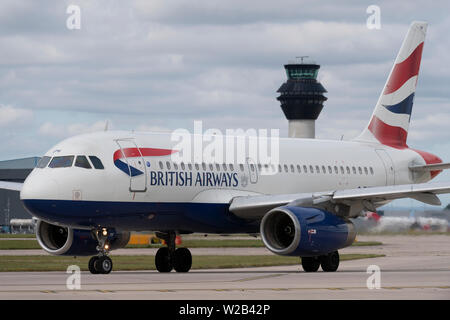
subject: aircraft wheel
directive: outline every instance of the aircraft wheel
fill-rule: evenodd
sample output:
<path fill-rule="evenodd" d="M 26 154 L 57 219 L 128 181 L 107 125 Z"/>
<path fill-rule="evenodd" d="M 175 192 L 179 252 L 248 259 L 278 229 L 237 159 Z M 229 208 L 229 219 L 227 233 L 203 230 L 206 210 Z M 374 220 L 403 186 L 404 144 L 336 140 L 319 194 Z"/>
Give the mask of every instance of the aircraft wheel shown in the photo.
<path fill-rule="evenodd" d="M 94 262 L 94 268 L 96 269 L 97 273 L 104 274 L 108 274 L 112 271 L 112 267 L 113 267 L 112 261 L 109 257 L 105 256 L 101 257 L 97 257 L 99 258 Z"/>
<path fill-rule="evenodd" d="M 317 257 L 303 257 L 301 258 L 303 270 L 306 272 L 316 272 L 319 268 L 321 262 L 319 258 Z"/>
<path fill-rule="evenodd" d="M 173 268 L 172 260 L 169 249 L 166 247 L 161 247 L 163 248 L 159 248 L 157 252 L 155 257 L 155 261 L 156 269 L 160 272 L 170 272 Z"/>
<path fill-rule="evenodd" d="M 320 261 L 323 271 L 328 272 L 333 272 L 337 270 L 339 265 L 340 260 L 338 251 L 336 251 L 320 257 Z"/>
<path fill-rule="evenodd" d="M 173 266 L 177 273 L 178 272 L 188 272 L 190 269 L 192 265 L 192 256 L 188 248 L 178 248 L 177 250 L 176 248 L 173 258 Z"/>
<path fill-rule="evenodd" d="M 100 258 L 98 256 L 94 256 L 90 258 L 88 265 L 89 270 L 91 273 L 92 274 L 96 274 L 100 273 L 96 270 L 95 266 L 95 262 Z"/>

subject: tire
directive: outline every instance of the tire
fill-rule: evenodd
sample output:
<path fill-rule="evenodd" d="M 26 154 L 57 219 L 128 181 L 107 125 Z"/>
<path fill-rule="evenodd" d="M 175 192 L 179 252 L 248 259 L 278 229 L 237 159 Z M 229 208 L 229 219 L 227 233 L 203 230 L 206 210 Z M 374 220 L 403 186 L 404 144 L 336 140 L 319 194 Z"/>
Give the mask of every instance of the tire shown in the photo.
<path fill-rule="evenodd" d="M 176 272 L 188 272 L 190 269 L 192 265 L 192 256 L 188 248 L 177 248 L 175 252 L 173 258 L 173 266 Z"/>
<path fill-rule="evenodd" d="M 104 256 L 106 257 L 100 257 L 95 261 L 94 266 L 94 267 L 98 273 L 103 274 L 108 274 L 112 271 L 113 263 L 112 265 L 112 260 L 108 257 Z"/>
<path fill-rule="evenodd" d="M 317 257 L 303 257 L 301 258 L 303 270 L 306 272 L 316 272 L 319 268 L 321 263 L 319 258 Z"/>
<path fill-rule="evenodd" d="M 88 264 L 89 272 L 90 270 L 91 274 L 96 274 L 100 273 L 96 270 L 95 266 L 95 262 L 100 258 L 96 256 L 92 257 L 91 257 Z"/>
<path fill-rule="evenodd" d="M 320 259 L 321 266 L 323 271 L 328 272 L 335 272 L 338 268 L 340 260 L 338 251 L 334 251 L 336 252 L 329 253 L 328 255 L 321 256 Z"/>
<path fill-rule="evenodd" d="M 171 258 L 169 249 L 167 247 L 163 247 L 159 249 L 158 250 L 155 257 L 155 263 L 156 269 L 160 272 L 169 272 L 173 269 L 172 260 Z"/>

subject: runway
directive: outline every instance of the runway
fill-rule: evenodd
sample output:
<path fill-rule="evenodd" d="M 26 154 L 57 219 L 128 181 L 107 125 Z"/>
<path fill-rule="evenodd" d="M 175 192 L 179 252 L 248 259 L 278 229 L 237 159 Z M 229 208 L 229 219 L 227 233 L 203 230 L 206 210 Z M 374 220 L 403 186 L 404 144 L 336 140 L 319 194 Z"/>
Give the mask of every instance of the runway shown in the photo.
<path fill-rule="evenodd" d="M 359 240 L 378 240 L 385 244 L 380 247 L 353 247 L 342 250 L 342 253 L 383 252 L 386 257 L 341 262 L 338 272 L 332 273 L 319 272 L 315 273 L 304 273 L 299 266 L 285 266 L 237 269 L 193 270 L 186 274 L 175 273 L 161 274 L 154 271 L 122 272 L 118 271 L 107 275 L 93 275 L 85 272 L 81 273 L 81 290 L 68 290 L 66 286 L 67 274 L 63 272 L 16 272 L 0 273 L 0 299 L 152 299 L 197 299 L 201 300 L 216 299 L 401 299 L 450 299 L 450 236 L 367 236 Z M 368 265 L 378 265 L 381 271 L 380 289 L 368 289 L 366 283 L 370 274 L 366 273 Z"/>

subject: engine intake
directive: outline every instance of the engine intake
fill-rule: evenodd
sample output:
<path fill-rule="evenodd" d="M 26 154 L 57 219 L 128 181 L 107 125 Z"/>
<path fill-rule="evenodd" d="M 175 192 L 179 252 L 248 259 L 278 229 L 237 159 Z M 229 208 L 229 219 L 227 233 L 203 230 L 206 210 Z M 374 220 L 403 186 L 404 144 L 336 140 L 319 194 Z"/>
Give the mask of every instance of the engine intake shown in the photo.
<path fill-rule="evenodd" d="M 316 208 L 296 207 L 283 206 L 273 209 L 266 214 L 261 221 L 260 230 L 263 242 L 267 248 L 275 254 L 291 256 L 316 256 L 326 254 L 348 246 L 352 244 L 356 236 L 355 228 L 351 222 L 336 216 L 324 210 Z"/>
<path fill-rule="evenodd" d="M 98 253 L 97 249 L 98 243 L 90 230 L 86 230 L 74 229 L 51 224 L 41 220 L 38 220 L 36 227 L 36 237 L 39 244 L 46 252 L 54 255 L 77 256 L 87 256 L 94 255 Z M 122 248 L 128 243 L 130 236 L 130 232 L 109 232 L 108 241 L 111 250 Z"/>

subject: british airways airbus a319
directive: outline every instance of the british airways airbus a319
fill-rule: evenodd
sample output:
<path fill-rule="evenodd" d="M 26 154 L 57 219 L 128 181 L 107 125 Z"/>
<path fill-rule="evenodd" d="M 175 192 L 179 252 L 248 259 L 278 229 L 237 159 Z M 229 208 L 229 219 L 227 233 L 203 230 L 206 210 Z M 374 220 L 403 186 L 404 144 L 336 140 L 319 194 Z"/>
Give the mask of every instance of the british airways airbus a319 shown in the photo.
<path fill-rule="evenodd" d="M 126 246 L 131 231 L 153 231 L 168 244 L 159 249 L 155 257 L 156 269 L 161 272 L 188 272 L 193 261 L 188 248 L 175 248 L 176 234 L 199 233 L 231 234 L 236 233 L 260 234 L 266 247 L 275 254 L 300 257 L 304 271 L 336 271 L 339 264 L 338 250 L 352 244 L 355 238 L 355 228 L 350 220 L 365 210 L 372 210 L 394 199 L 412 198 L 425 203 L 439 205 L 441 200 L 435 195 L 450 192 L 450 183 L 429 183 L 441 170 L 450 168 L 450 163 L 442 163 L 440 158 L 429 153 L 411 148 L 407 144 L 407 137 L 427 25 L 422 22 L 414 22 L 410 27 L 368 124 L 359 136 L 351 141 L 335 141 L 312 139 L 284 138 L 279 140 L 279 164 L 273 167 L 276 173 L 264 175 L 260 173 L 266 165 L 247 154 L 244 161 L 216 163 L 173 161 L 173 155 L 180 151 L 175 148 L 170 134 L 109 131 L 76 136 L 63 141 L 49 150 L 23 184 L 0 182 L 0 188 L 18 190 L 24 205 L 31 214 L 38 219 L 36 236 L 43 249 L 54 255 L 91 256 L 88 269 L 93 273 L 109 273 L 112 269 L 112 261 L 108 256 L 109 251 Z"/>

